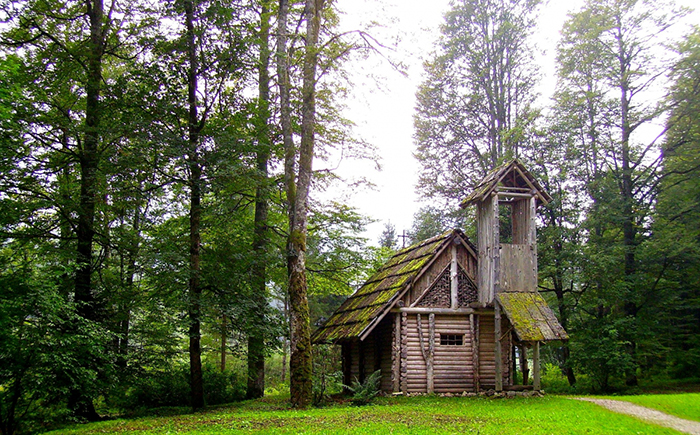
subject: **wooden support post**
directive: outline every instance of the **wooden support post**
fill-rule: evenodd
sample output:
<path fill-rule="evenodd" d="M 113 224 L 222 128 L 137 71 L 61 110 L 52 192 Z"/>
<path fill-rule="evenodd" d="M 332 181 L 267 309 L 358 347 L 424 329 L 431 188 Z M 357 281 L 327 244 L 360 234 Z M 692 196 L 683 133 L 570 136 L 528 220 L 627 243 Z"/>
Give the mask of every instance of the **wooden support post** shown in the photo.
<path fill-rule="evenodd" d="M 515 350 L 519 347 L 514 344 L 513 344 L 509 347 L 511 348 L 510 381 L 510 385 L 516 385 L 517 381 L 517 360 L 516 356 L 517 351 Z"/>
<path fill-rule="evenodd" d="M 358 380 L 360 383 L 364 383 L 365 377 L 365 345 L 361 340 L 357 340 L 358 350 L 359 354 L 358 361 Z"/>
<path fill-rule="evenodd" d="M 427 373 L 428 393 L 434 393 L 434 371 L 435 329 L 435 315 L 431 313 L 429 316 L 429 348 L 428 352 L 429 360 L 429 364 L 427 368 Z"/>
<path fill-rule="evenodd" d="M 400 374 L 401 354 L 401 314 L 395 312 L 394 317 L 393 339 L 392 348 L 392 390 L 395 394 L 400 391 L 400 380 L 401 372 Z"/>
<path fill-rule="evenodd" d="M 479 350 L 480 344 L 480 322 L 481 316 L 476 314 L 474 321 L 475 328 L 474 331 L 474 367 L 475 389 L 476 392 L 480 391 L 480 354 Z"/>
<path fill-rule="evenodd" d="M 500 304 L 495 300 L 494 307 L 495 311 L 494 316 L 494 321 L 495 357 L 495 389 L 498 393 L 503 390 L 503 366 L 501 342 L 501 317 Z"/>
<path fill-rule="evenodd" d="M 522 385 L 528 385 L 529 381 L 529 373 L 527 357 L 527 350 L 525 344 L 519 346 L 520 348 L 520 366 L 523 380 L 522 381 Z"/>
<path fill-rule="evenodd" d="M 541 388 L 540 383 L 540 342 L 538 341 L 534 343 L 533 364 L 533 389 L 538 392 Z"/>
<path fill-rule="evenodd" d="M 343 382 L 343 390 L 345 393 L 349 393 L 349 389 L 348 386 L 352 385 L 352 342 L 344 342 L 342 345 L 342 360 Z"/>
<path fill-rule="evenodd" d="M 458 278 L 458 270 L 457 247 L 455 244 L 452 244 L 451 249 L 451 303 L 450 308 L 454 309 L 458 308 L 458 291 L 459 287 Z"/>
<path fill-rule="evenodd" d="M 430 313 L 429 316 L 429 331 L 428 344 L 426 348 L 422 325 L 421 315 L 417 313 L 417 330 L 420 344 L 420 348 L 426 367 L 426 393 L 430 394 L 434 392 L 434 371 L 433 367 L 435 334 L 435 325 L 434 314 Z"/>
<path fill-rule="evenodd" d="M 407 394 L 407 370 L 408 348 L 408 328 L 407 313 L 403 312 L 405 313 L 401 313 L 401 350 L 400 373 L 400 387 L 403 394 Z"/>

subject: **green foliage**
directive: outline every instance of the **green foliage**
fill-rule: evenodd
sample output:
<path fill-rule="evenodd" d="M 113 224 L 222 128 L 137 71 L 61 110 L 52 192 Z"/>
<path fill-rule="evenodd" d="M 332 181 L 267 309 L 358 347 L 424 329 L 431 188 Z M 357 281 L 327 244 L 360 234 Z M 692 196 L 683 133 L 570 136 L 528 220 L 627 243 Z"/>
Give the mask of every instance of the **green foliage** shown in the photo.
<path fill-rule="evenodd" d="M 313 361 L 313 391 L 312 406 L 322 406 L 327 402 L 331 395 L 341 393 L 343 386 L 343 375 L 340 369 L 341 363 L 340 351 L 339 346 L 321 344 L 314 346 Z"/>
<path fill-rule="evenodd" d="M 113 337 L 100 325 L 76 315 L 76 306 L 62 293 L 60 285 L 65 272 L 39 256 L 35 246 L 11 243 L 0 249 L 0 311 L 0 429 L 2 433 L 29 432 L 48 426 L 67 416 L 65 406 L 71 391 L 79 387 L 89 394 L 96 395 L 107 391 L 107 381 L 112 380 L 113 370 L 110 352 L 106 345 Z"/>
<path fill-rule="evenodd" d="M 448 218 L 444 211 L 432 206 L 424 206 L 415 213 L 413 217 L 413 221 L 411 229 L 409 233 L 411 242 L 407 245 L 411 245 L 441 234 L 451 226 Z"/>
<path fill-rule="evenodd" d="M 378 370 L 369 375 L 361 384 L 358 379 L 353 380 L 352 386 L 346 386 L 352 393 L 351 401 L 354 406 L 364 406 L 370 404 L 380 392 L 381 370 Z"/>
<path fill-rule="evenodd" d="M 589 324 L 586 328 L 577 328 L 577 333 L 573 336 L 572 345 L 572 364 L 583 372 L 589 375 L 596 389 L 600 391 L 608 391 L 615 386 L 611 383 L 611 378 L 619 378 L 636 367 L 634 359 L 627 350 L 627 343 L 623 337 L 631 334 L 622 332 L 629 329 L 633 320 L 629 318 L 619 318 L 605 317 Z"/>
<path fill-rule="evenodd" d="M 461 0 L 453 2 L 440 29 L 441 35 L 435 55 L 424 64 L 426 78 L 417 92 L 417 108 L 414 122 L 417 147 L 415 155 L 421 165 L 417 188 L 425 197 L 445 201 L 458 201 L 491 169 L 506 160 L 521 156 L 532 147 L 531 142 L 538 113 L 531 107 L 534 101 L 537 70 L 532 64 L 533 50 L 529 42 L 539 4 L 539 0 L 513 0 L 506 4 L 493 0 Z"/>
<path fill-rule="evenodd" d="M 189 406 L 189 366 L 181 362 L 176 362 L 170 366 L 159 369 L 145 371 L 133 380 L 128 388 L 113 396 L 110 400 L 110 404 L 120 410 L 127 413 L 140 412 L 147 408 L 172 407 L 184 407 Z M 203 377 L 205 396 L 205 402 L 209 405 L 215 405 L 242 400 L 245 396 L 246 383 L 244 375 L 233 370 L 222 371 L 210 364 L 204 364 L 203 369 Z"/>
<path fill-rule="evenodd" d="M 389 220 L 385 225 L 383 230 L 379 237 L 378 244 L 380 248 L 386 248 L 390 250 L 396 250 L 399 246 L 398 236 L 397 236 L 395 227 Z"/>

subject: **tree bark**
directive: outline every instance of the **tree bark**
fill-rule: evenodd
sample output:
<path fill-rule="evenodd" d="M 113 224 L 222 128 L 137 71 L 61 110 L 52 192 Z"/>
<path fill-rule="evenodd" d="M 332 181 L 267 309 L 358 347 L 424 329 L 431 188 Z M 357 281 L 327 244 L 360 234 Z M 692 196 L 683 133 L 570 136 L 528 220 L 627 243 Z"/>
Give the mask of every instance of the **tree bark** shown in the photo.
<path fill-rule="evenodd" d="M 302 107 L 301 140 L 300 144 L 295 196 L 292 205 L 293 212 L 288 243 L 288 259 L 291 339 L 290 346 L 290 389 L 292 406 L 297 408 L 306 407 L 310 403 L 312 391 L 312 353 L 310 337 L 309 311 L 307 293 L 307 283 L 305 262 L 306 256 L 308 200 L 311 181 L 314 144 L 316 68 L 318 61 L 317 47 L 320 30 L 321 13 L 324 4 L 324 0 L 306 0 L 305 17 L 307 27 L 303 68 Z"/>
<path fill-rule="evenodd" d="M 622 180 L 621 186 L 622 206 L 622 217 L 624 256 L 624 270 L 626 285 L 629 290 L 635 288 L 634 277 L 636 270 L 635 254 L 636 246 L 636 233 L 634 203 L 634 184 L 632 173 L 630 150 L 630 139 L 632 132 L 630 120 L 630 113 L 631 95 L 629 78 L 631 74 L 629 62 L 630 55 L 626 51 L 622 31 L 622 26 L 618 15 L 618 48 L 620 100 L 621 118 L 621 136 Z M 629 294 L 622 306 L 625 315 L 635 318 L 637 314 L 637 305 Z M 636 339 L 631 333 L 627 340 L 627 350 L 636 366 Z M 636 372 L 632 370 L 626 374 L 626 386 L 638 386 Z"/>
<path fill-rule="evenodd" d="M 270 53 L 269 44 L 270 16 L 268 3 L 263 1 L 261 13 L 261 21 L 259 39 L 260 49 L 258 114 L 256 163 L 258 180 L 256 188 L 253 249 L 254 253 L 253 276 L 253 289 L 254 305 L 259 313 L 264 313 L 267 305 L 266 290 L 266 253 L 268 238 L 268 164 L 270 152 L 269 123 L 269 63 Z M 249 399 L 262 397 L 264 393 L 265 381 L 265 351 L 264 318 L 260 317 L 258 325 L 254 325 L 248 339 L 248 359 L 247 363 L 248 373 L 247 391 L 246 395 Z"/>
<path fill-rule="evenodd" d="M 201 213 L 202 213 L 201 200 L 202 169 L 199 159 L 199 137 L 200 129 L 197 104 L 197 70 L 198 66 L 194 24 L 195 18 L 194 4 L 192 0 L 184 1 L 186 33 L 186 44 L 188 64 L 187 78 L 188 82 L 188 139 L 187 162 L 189 170 L 190 204 L 189 221 L 190 228 L 189 243 L 189 263 L 190 269 L 188 307 L 191 405 L 194 410 L 204 407 L 204 398 L 201 356 L 201 295 L 202 291 L 200 283 Z"/>
<path fill-rule="evenodd" d="M 80 171 L 80 198 L 78 212 L 75 288 L 74 298 L 78 315 L 88 320 L 98 321 L 98 309 L 92 289 L 92 272 L 95 208 L 97 184 L 96 177 L 100 159 L 99 151 L 101 108 L 102 61 L 104 52 L 103 0 L 94 0 L 86 2 L 88 16 L 90 23 L 90 40 L 87 46 L 87 68 L 85 126 L 83 145 L 78 151 Z M 69 407 L 76 415 L 92 421 L 98 420 L 99 416 L 95 410 L 92 400 L 79 389 L 72 389 L 69 398 Z"/>

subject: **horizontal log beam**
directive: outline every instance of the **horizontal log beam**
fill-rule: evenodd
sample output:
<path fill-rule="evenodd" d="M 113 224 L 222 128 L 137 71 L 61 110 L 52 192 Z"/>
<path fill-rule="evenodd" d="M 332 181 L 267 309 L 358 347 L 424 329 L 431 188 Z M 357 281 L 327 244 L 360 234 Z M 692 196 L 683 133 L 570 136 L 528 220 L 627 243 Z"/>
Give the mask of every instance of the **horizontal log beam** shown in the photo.
<path fill-rule="evenodd" d="M 390 311 L 395 312 L 414 314 L 430 314 L 453 315 L 465 315 L 472 314 L 478 312 L 473 308 L 458 308 L 454 309 L 450 308 L 442 308 L 420 307 L 403 307 L 399 308 L 395 308 Z"/>

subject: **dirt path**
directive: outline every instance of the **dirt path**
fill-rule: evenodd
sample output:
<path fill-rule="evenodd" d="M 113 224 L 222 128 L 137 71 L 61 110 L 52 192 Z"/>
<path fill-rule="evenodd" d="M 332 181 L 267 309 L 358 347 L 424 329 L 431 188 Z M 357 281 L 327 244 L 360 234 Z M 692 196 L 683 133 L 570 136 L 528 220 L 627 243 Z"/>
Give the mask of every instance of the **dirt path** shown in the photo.
<path fill-rule="evenodd" d="M 684 419 L 664 413 L 660 411 L 638 405 L 628 402 L 617 400 L 585 398 L 576 398 L 576 400 L 588 401 L 604 407 L 614 412 L 628 415 L 662 426 L 674 429 L 687 434 L 700 435 L 700 422 Z"/>

